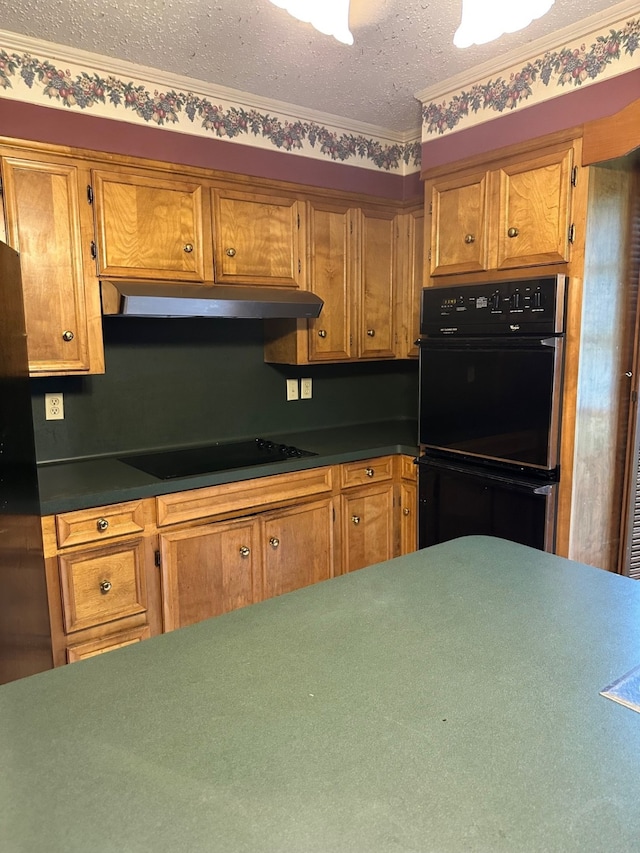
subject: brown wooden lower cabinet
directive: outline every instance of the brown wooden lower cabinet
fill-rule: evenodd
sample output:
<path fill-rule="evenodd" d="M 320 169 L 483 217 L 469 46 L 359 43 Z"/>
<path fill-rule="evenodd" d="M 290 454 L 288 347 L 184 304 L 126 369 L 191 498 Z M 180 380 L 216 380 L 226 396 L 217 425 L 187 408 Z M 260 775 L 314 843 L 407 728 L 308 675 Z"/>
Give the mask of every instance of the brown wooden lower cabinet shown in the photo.
<path fill-rule="evenodd" d="M 161 632 L 173 630 L 394 557 L 415 549 L 415 468 L 410 457 L 388 456 L 287 474 L 49 516 L 42 521 L 54 666 L 76 661 L 129 645 Z"/>
<path fill-rule="evenodd" d="M 342 572 L 350 572 L 394 557 L 394 486 L 391 482 L 372 486 L 361 487 L 341 496 L 342 536 Z"/>
<path fill-rule="evenodd" d="M 165 632 L 200 621 L 258 601 L 262 598 L 262 560 L 259 523 L 253 518 L 228 522 L 214 522 L 181 530 L 162 533 L 159 537 L 163 596 L 163 619 Z"/>

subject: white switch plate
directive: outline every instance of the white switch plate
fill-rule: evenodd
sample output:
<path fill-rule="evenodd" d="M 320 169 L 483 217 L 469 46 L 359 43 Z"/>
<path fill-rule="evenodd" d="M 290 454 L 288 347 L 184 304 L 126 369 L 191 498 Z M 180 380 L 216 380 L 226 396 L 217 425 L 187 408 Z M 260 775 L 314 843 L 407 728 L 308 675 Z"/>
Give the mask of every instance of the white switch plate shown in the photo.
<path fill-rule="evenodd" d="M 312 378 L 302 378 L 300 381 L 300 385 L 301 393 L 300 395 L 301 399 L 312 399 Z"/>
<path fill-rule="evenodd" d="M 64 402 L 62 393 L 49 393 L 45 395 L 45 420 L 60 420 L 64 419 Z"/>
<path fill-rule="evenodd" d="M 299 398 L 299 387 L 297 379 L 286 379 L 287 398 L 286 396 L 287 401 L 298 400 Z"/>

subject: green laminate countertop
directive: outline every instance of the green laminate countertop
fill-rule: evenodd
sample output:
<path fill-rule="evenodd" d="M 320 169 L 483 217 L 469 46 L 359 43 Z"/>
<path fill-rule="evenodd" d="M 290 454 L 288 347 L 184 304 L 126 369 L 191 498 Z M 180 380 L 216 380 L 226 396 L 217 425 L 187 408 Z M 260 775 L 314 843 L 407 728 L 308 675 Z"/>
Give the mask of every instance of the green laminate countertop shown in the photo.
<path fill-rule="evenodd" d="M 145 642 L 0 687 L 0 850 L 6 853 L 363 853 L 628 853 L 640 849 L 640 714 L 598 694 L 604 687 L 640 663 L 640 583 L 503 540 L 473 536 L 442 544 L 246 608 Z"/>
<path fill-rule="evenodd" d="M 106 457 L 39 464 L 38 471 L 41 515 L 46 515 L 120 502 L 258 477 L 398 453 L 416 455 L 418 436 L 416 420 L 396 420 L 347 426 L 293 433 L 263 436 L 277 442 L 297 446 L 318 454 L 314 456 L 246 468 L 169 480 L 161 480 L 130 466 L 115 457 Z"/>

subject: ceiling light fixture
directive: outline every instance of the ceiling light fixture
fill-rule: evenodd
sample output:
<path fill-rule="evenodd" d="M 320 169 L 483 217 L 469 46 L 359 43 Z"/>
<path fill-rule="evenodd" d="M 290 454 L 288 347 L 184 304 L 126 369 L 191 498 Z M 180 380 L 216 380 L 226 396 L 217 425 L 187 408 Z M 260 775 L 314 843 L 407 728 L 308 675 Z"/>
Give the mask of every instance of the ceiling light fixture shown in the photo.
<path fill-rule="evenodd" d="M 342 43 L 350 45 L 354 42 L 353 36 L 349 29 L 349 6 L 350 0 L 269 0 L 272 4 L 287 11 L 291 15 L 301 21 L 312 24 L 315 29 L 324 34 L 332 36 Z"/>
<path fill-rule="evenodd" d="M 511 33 L 527 27 L 531 22 L 547 13 L 555 0 L 462 0 L 462 21 L 454 36 L 453 43 L 459 48 L 465 48 L 475 44 L 480 45 L 496 39 L 506 33 Z"/>

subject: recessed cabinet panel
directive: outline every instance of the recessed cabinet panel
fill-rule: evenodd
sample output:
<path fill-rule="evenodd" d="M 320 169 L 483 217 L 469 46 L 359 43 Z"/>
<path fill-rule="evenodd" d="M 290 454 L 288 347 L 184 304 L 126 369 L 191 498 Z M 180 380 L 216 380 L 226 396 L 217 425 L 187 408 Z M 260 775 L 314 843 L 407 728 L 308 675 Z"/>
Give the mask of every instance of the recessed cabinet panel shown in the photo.
<path fill-rule="evenodd" d="M 354 280 L 353 217 L 355 212 L 346 207 L 325 207 L 310 203 L 308 207 L 308 214 L 310 241 L 310 267 L 309 286 L 324 302 L 319 319 L 309 320 L 309 361 L 329 361 L 349 359 L 351 354 L 352 285 Z"/>
<path fill-rule="evenodd" d="M 485 173 L 439 182 L 433 185 L 431 201 L 432 213 L 431 238 L 431 275 L 441 275 L 486 270 L 488 265 L 486 212 L 487 202 L 487 177 Z"/>
<path fill-rule="evenodd" d="M 358 329 L 358 354 L 360 358 L 393 358 L 395 354 L 394 287 L 396 265 L 395 214 L 378 211 L 362 211 L 361 224 L 361 272 Z"/>
<path fill-rule="evenodd" d="M 214 261 L 216 282 L 229 283 L 298 287 L 303 279 L 302 259 L 300 233 L 301 218 L 298 202 L 294 199 L 214 189 L 212 193 L 214 216 Z"/>
<path fill-rule="evenodd" d="M 199 184 L 156 176 L 94 171 L 93 180 L 99 275 L 126 278 L 201 281 L 205 279 L 205 255 L 203 239 L 202 189 Z"/>
<path fill-rule="evenodd" d="M 261 599 L 261 554 L 258 523 L 252 518 L 234 522 L 201 525 L 185 530 L 160 534 L 164 621 L 164 631 L 174 630 L 255 602 Z"/>
<path fill-rule="evenodd" d="M 264 592 L 265 598 L 279 595 L 332 577 L 334 572 L 333 545 L 333 504 L 331 498 L 271 513 L 261 519 L 264 547 Z"/>
<path fill-rule="evenodd" d="M 87 310 L 82 255 L 82 237 L 78 185 L 78 169 L 72 165 L 7 157 L 2 160 L 2 174 L 9 244 L 20 253 L 28 343 L 30 373 L 87 373 L 90 368 Z M 94 295 L 97 302 L 97 288 Z"/>
<path fill-rule="evenodd" d="M 150 637 L 151 633 L 148 625 L 120 632 L 84 642 L 67 646 L 66 653 L 67 662 L 71 663 L 100 655 L 113 650 L 138 643 Z"/>
<path fill-rule="evenodd" d="M 497 239 L 497 268 L 509 268 L 563 262 L 569 259 L 570 177 L 572 165 L 572 148 L 530 160 L 523 164 L 505 167 L 499 170 L 496 176 L 499 182 L 500 204 Z"/>

